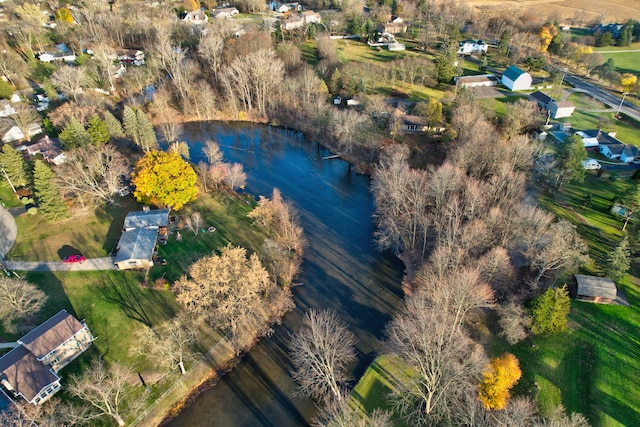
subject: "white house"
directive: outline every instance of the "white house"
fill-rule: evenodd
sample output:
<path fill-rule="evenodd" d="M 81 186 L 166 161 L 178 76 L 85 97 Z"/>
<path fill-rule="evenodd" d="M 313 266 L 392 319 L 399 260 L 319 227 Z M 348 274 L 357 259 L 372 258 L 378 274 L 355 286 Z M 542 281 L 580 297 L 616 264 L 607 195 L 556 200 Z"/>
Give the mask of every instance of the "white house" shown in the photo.
<path fill-rule="evenodd" d="M 548 109 L 550 113 L 551 118 L 556 119 L 558 118 L 569 117 L 574 113 L 575 107 L 573 103 L 569 101 L 556 101 L 554 100 L 548 103 Z"/>
<path fill-rule="evenodd" d="M 304 20 L 305 24 L 317 23 L 321 23 L 322 21 L 321 15 L 319 13 L 309 10 L 308 11 L 304 11 L 301 13 Z"/>
<path fill-rule="evenodd" d="M 639 152 L 637 147 L 632 145 L 625 145 L 620 156 L 620 160 L 626 163 L 630 163 L 636 160 L 639 156 Z"/>
<path fill-rule="evenodd" d="M 488 45 L 481 40 L 464 40 L 459 43 L 459 47 L 457 52 L 458 54 L 469 55 L 476 53 L 486 53 L 488 49 Z"/>
<path fill-rule="evenodd" d="M 7 129 L 1 138 L 2 142 L 7 143 L 21 140 L 26 138 L 23 132 L 18 126 L 14 125 Z M 42 129 L 40 125 L 36 123 L 32 123 L 34 124 L 29 125 L 28 130 L 29 137 L 42 133 Z"/>
<path fill-rule="evenodd" d="M 8 100 L 2 99 L 0 99 L 0 117 L 7 117 L 12 115 L 16 113 L 15 109 Z"/>
<path fill-rule="evenodd" d="M 291 15 L 286 19 L 281 21 L 281 23 L 282 27 L 286 30 L 292 30 L 294 29 L 303 27 L 305 23 L 304 19 L 300 16 L 296 15 Z"/>
<path fill-rule="evenodd" d="M 590 130 L 586 131 L 579 131 L 574 134 L 580 136 L 582 140 L 583 144 L 585 148 L 593 147 L 597 147 L 599 144 L 598 135 L 599 137 L 600 131 L 598 130 Z"/>
<path fill-rule="evenodd" d="M 212 11 L 211 16 L 216 19 L 230 18 L 234 16 L 239 14 L 239 10 L 238 9 L 234 7 L 229 7 L 231 8 L 224 8 L 216 9 Z"/>
<path fill-rule="evenodd" d="M 117 267 L 122 270 L 129 269 L 145 269 L 153 266 L 153 257 L 157 242 L 159 236 L 166 241 L 167 228 L 169 221 L 169 209 L 155 210 L 129 212 L 126 217 L 124 222 L 123 231 L 117 245 L 114 257 L 114 262 Z"/>
<path fill-rule="evenodd" d="M 200 9 L 197 9 L 188 13 L 187 13 L 183 19 L 183 21 L 190 23 L 194 25 L 201 25 L 207 23 L 209 18 L 205 12 Z"/>
<path fill-rule="evenodd" d="M 532 79 L 531 75 L 522 70 L 515 65 L 511 65 L 503 73 L 501 81 L 503 85 L 504 85 L 512 91 L 523 90 L 529 89 L 531 87 Z"/>

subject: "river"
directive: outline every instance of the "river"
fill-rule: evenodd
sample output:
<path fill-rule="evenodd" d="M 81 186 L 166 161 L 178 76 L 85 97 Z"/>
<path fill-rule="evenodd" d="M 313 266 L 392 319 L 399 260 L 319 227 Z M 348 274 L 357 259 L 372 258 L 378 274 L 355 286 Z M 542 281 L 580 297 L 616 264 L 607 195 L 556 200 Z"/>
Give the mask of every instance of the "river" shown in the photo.
<path fill-rule="evenodd" d="M 306 140 L 299 133 L 269 126 L 246 124 L 192 123 L 186 125 L 184 138 L 190 145 L 192 160 L 197 163 L 202 157 L 202 141 L 212 138 L 219 143 L 226 161 L 242 163 L 248 176 L 246 191 L 254 195 L 270 195 L 274 186 L 280 189 L 284 199 L 292 201 L 300 213 L 302 225 L 309 243 L 304 255 L 302 272 L 298 280 L 302 285 L 293 289 L 297 309 L 287 315 L 271 337 L 265 338 L 245 356 L 237 367 L 221 379 L 215 387 L 201 395 L 191 406 L 171 422 L 169 426 L 214 426 L 229 427 L 252 426 L 307 426 L 316 412 L 314 404 L 307 399 L 295 395 L 297 387 L 290 377 L 291 363 L 287 354 L 290 335 L 298 329 L 303 315 L 310 308 L 333 309 L 347 322 L 357 338 L 358 362 L 353 366 L 354 377 L 360 376 L 374 357 L 385 325 L 401 303 L 401 280 L 402 266 L 392 254 L 376 252 L 372 239 L 374 228 L 372 223 L 373 203 L 367 176 L 356 175 L 341 159 L 321 160 L 332 153 L 314 143 Z"/>

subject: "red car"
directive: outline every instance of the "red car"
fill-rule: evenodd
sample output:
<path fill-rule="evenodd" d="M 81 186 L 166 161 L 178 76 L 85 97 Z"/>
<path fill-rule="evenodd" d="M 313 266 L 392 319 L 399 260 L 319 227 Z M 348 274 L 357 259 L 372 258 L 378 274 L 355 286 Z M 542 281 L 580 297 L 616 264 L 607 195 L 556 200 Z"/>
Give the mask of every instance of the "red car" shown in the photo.
<path fill-rule="evenodd" d="M 81 255 L 72 255 L 65 257 L 62 262 L 65 263 L 82 263 L 86 260 L 85 256 Z"/>

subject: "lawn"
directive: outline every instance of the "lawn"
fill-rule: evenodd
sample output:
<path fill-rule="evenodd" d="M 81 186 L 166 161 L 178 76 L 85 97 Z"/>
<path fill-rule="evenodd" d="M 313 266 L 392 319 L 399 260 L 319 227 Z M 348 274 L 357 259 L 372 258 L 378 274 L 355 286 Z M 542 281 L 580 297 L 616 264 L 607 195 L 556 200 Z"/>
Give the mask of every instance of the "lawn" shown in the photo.
<path fill-rule="evenodd" d="M 622 52 L 608 53 L 601 53 L 601 54 L 605 61 L 609 59 L 613 59 L 616 71 L 623 73 L 632 73 L 637 75 L 640 74 L 640 52 L 628 52 L 620 51 Z M 620 50 L 635 49 L 640 49 L 640 43 L 634 43 L 635 46 L 624 48 L 625 49 L 619 48 Z M 604 50 L 608 51 L 616 49 L 605 49 L 599 48 L 595 50 Z"/>
<path fill-rule="evenodd" d="M 6 208 L 21 206 L 21 204 L 13 192 L 13 191 L 7 182 L 4 178 L 0 177 L 0 203 Z"/>
<path fill-rule="evenodd" d="M 493 98 L 488 98 L 478 99 L 477 102 L 481 107 L 489 116 L 494 117 L 501 117 L 505 115 L 509 104 L 515 103 L 518 99 L 527 99 L 521 96 L 505 96 L 507 97 Z"/>
<path fill-rule="evenodd" d="M 576 92 L 577 93 L 572 93 L 568 96 L 567 100 L 573 103 L 577 109 L 584 110 L 593 110 L 606 109 L 610 107 L 600 102 L 589 95 L 584 93 Z"/>
<path fill-rule="evenodd" d="M 632 144 L 640 147 L 640 125 L 636 121 L 625 116 L 620 120 L 613 119 L 613 112 L 597 112 L 581 111 L 577 109 L 572 116 L 564 118 L 558 119 L 559 122 L 571 123 L 573 128 L 576 130 L 601 129 L 607 132 L 616 132 L 616 138 L 625 143 Z"/>

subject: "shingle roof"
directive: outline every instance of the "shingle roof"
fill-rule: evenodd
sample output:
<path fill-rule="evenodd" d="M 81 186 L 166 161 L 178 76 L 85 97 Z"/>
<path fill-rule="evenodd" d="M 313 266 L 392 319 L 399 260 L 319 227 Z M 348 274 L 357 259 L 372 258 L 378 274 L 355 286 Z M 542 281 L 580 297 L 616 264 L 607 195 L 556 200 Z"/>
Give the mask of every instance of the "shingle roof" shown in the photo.
<path fill-rule="evenodd" d="M 545 106 L 549 104 L 553 99 L 547 95 L 542 92 L 538 91 L 532 92 L 529 96 L 541 104 Z"/>
<path fill-rule="evenodd" d="M 118 244 L 118 251 L 114 262 L 120 262 L 130 260 L 150 259 L 152 255 L 155 246 L 158 230 L 151 228 L 136 228 L 129 230 L 125 230 L 122 234 Z"/>
<path fill-rule="evenodd" d="M 30 351 L 39 359 L 41 359 L 59 346 L 85 327 L 73 316 L 69 314 L 66 310 L 62 310 L 17 341 Z"/>
<path fill-rule="evenodd" d="M 577 291 L 577 295 L 585 296 L 606 298 L 611 299 L 615 299 L 617 294 L 617 289 L 615 284 L 611 279 L 593 276 L 574 274 L 578 285 Z"/>
<path fill-rule="evenodd" d="M 511 65 L 504 71 L 503 76 L 508 78 L 513 81 L 514 81 L 519 77 L 524 74 L 526 73 L 515 65 Z"/>
<path fill-rule="evenodd" d="M 125 219 L 124 228 L 126 230 L 137 228 L 156 227 L 167 226 L 168 224 L 169 209 L 163 209 L 161 210 L 136 211 L 128 213 Z"/>
<path fill-rule="evenodd" d="M 0 360 L 0 379 L 6 380 L 16 392 L 22 394 L 28 401 L 32 401 L 42 390 L 60 379 L 57 375 L 52 372 L 49 367 L 38 360 L 29 350 L 22 346 L 18 346 L 5 355 Z"/>

